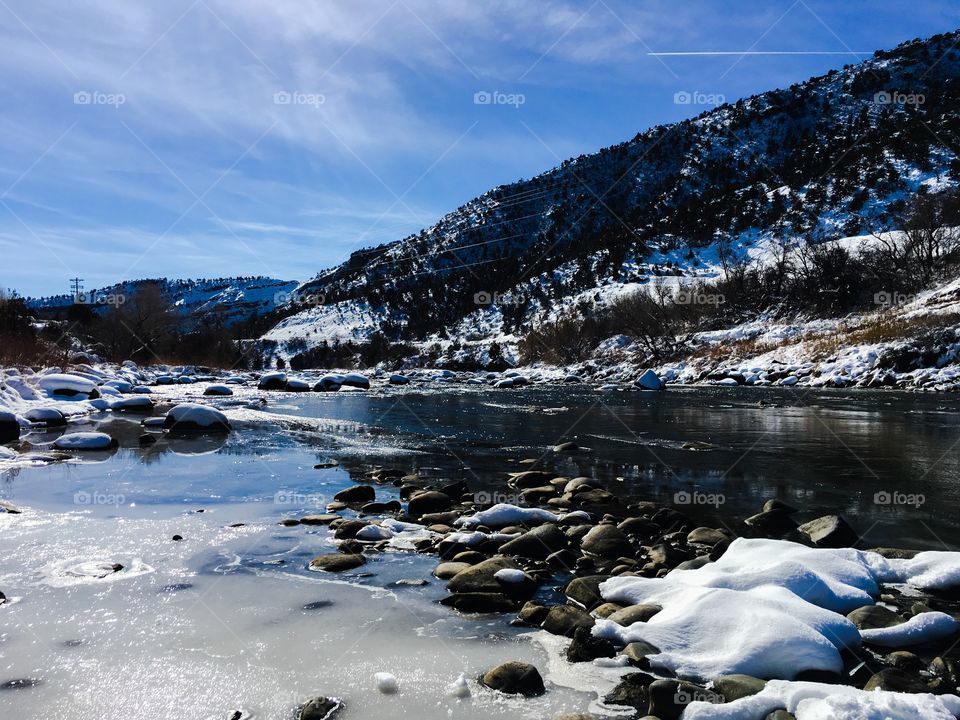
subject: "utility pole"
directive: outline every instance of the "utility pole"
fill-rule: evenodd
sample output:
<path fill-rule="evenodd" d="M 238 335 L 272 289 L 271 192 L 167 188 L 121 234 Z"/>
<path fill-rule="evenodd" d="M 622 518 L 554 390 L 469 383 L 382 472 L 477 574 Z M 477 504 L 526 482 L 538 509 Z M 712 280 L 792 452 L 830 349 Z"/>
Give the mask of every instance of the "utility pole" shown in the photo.
<path fill-rule="evenodd" d="M 77 302 L 81 295 L 83 288 L 82 284 L 84 279 L 77 277 L 70 280 L 72 286 L 74 301 Z"/>

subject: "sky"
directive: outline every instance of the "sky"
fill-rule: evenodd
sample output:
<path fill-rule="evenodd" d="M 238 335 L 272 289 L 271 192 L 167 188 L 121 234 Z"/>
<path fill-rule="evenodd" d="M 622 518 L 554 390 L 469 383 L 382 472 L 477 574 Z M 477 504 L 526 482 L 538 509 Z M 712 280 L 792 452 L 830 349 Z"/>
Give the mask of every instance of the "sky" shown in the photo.
<path fill-rule="evenodd" d="M 262 0 L 0 0 L 0 285 L 30 297 L 68 292 L 70 278 L 81 277 L 87 290 L 136 278 L 190 278 L 262 275 L 302 281 L 347 258 L 351 252 L 415 233 L 489 188 L 536 175 L 571 157 L 625 140 L 648 127 L 697 115 L 724 100 L 731 101 L 866 59 L 874 50 L 960 27 L 960 3 L 942 1 L 662 0 L 468 0 Z"/>

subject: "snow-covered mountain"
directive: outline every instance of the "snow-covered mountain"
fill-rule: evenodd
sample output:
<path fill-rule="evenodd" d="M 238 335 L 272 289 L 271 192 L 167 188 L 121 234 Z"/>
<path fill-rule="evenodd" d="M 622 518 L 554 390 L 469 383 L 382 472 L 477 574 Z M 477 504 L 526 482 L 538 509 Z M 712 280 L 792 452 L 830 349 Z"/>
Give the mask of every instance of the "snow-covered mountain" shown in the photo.
<path fill-rule="evenodd" d="M 715 274 L 721 253 L 744 253 L 773 238 L 837 238 L 891 227 L 907 196 L 923 186 L 933 190 L 951 184 L 960 172 L 956 148 L 960 143 L 960 31 L 905 43 L 890 51 L 878 51 L 871 59 L 791 86 L 723 105 L 690 120 L 651 128 L 620 144 L 572 159 L 534 178 L 493 189 L 442 218 L 437 224 L 401 240 L 356 252 L 347 261 L 297 288 L 299 302 L 280 310 L 288 314 L 264 338 L 301 349 L 336 340 L 362 340 L 379 331 L 390 340 L 517 338 L 542 314 L 573 305 L 580 299 L 601 300 L 657 276 Z"/>
<path fill-rule="evenodd" d="M 167 300 L 178 313 L 189 320 L 217 319 L 228 326 L 266 315 L 288 302 L 299 282 L 260 277 L 227 278 L 184 280 L 150 279 L 127 281 L 103 288 L 91 289 L 80 294 L 79 300 L 97 311 L 102 311 L 135 295 L 143 286 L 156 285 L 161 289 Z M 64 311 L 78 300 L 72 293 L 48 297 L 27 299 L 27 305 L 41 314 L 53 314 Z"/>

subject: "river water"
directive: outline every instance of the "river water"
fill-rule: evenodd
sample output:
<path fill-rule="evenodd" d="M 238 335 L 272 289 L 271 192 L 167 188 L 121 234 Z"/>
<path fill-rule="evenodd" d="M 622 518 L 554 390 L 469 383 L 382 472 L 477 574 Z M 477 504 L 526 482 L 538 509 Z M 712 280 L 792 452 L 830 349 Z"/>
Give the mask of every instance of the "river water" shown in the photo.
<path fill-rule="evenodd" d="M 509 700 L 479 688 L 472 679 L 503 660 L 521 659 L 548 666 L 542 646 L 503 618 L 460 617 L 437 604 L 444 586 L 429 575 L 436 558 L 408 552 L 383 552 L 350 576 L 336 577 L 306 570 L 310 557 L 334 549 L 325 527 L 280 527 L 277 520 L 322 510 L 333 495 L 374 466 L 383 465 L 441 480 L 461 480 L 488 499 L 508 499 L 502 480 L 524 460 L 538 459 L 564 476 L 590 475 L 623 497 L 671 503 L 700 522 L 734 529 L 772 496 L 801 508 L 803 519 L 839 511 L 864 535 L 864 543 L 957 550 L 960 483 L 958 403 L 954 396 L 860 392 L 852 393 L 734 388 L 675 389 L 662 394 L 596 392 L 582 387 L 537 387 L 502 392 L 449 389 L 271 396 L 265 406 L 242 397 L 220 403 L 237 427 L 228 438 L 169 440 L 141 450 L 137 419 L 93 417 L 90 424 L 120 439 L 120 451 L 84 457 L 82 462 L 10 469 L 0 474 L 0 496 L 26 509 L 22 515 L 0 515 L 0 588 L 10 600 L 0 608 L 0 682 L 30 679 L 33 686 L 0 690 L 0 717 L 108 720 L 137 716 L 186 719 L 228 718 L 238 708 L 260 718 L 289 719 L 295 705 L 316 694 L 344 696 L 347 718 L 549 717 L 559 712 L 583 712 L 590 698 L 567 677 L 548 676 L 549 693 L 535 700 Z M 371 677 L 382 670 L 396 674 L 402 687 L 397 695 L 379 695 Z M 445 689 L 462 672 L 472 682 L 472 698 L 454 699 Z M 89 562 L 121 563 L 125 570 L 102 578 L 90 577 Z M 569 439 L 590 452 L 555 456 L 548 448 Z M 39 450 L 56 435 L 32 433 L 27 439 Z M 377 486 L 378 500 L 397 498 L 395 487 Z M 397 580 L 432 579 L 423 587 L 397 584 Z"/>

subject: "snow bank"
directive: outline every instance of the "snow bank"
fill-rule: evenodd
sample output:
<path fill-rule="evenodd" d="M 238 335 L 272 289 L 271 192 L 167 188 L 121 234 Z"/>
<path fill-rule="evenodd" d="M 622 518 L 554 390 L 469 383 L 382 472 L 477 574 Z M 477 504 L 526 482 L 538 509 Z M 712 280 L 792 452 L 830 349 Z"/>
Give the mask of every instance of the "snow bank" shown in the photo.
<path fill-rule="evenodd" d="M 888 560 L 875 553 L 849 549 L 815 549 L 787 541 L 737 538 L 718 561 L 693 570 L 674 570 L 663 578 L 615 577 L 600 584 L 603 599 L 624 604 L 656 603 L 664 609 L 649 620 L 624 627 L 607 620 L 598 620 L 593 634 L 623 643 L 645 640 L 660 649 L 661 653 L 648 657 L 653 667 L 668 670 L 682 676 L 704 680 L 723 674 L 743 673 L 764 678 L 792 678 L 805 669 L 838 672 L 843 668 L 840 649 L 860 646 L 861 634 L 844 615 L 857 607 L 873 604 L 883 582 L 950 581 L 960 553 L 922 553 L 911 560 Z M 955 621 L 934 616 L 912 620 L 908 627 L 874 636 L 893 644 L 941 636 L 956 629 Z"/>
<path fill-rule="evenodd" d="M 880 691 L 870 692 L 847 686 L 805 682 L 789 682 L 771 679 L 760 693 L 724 704 L 715 704 L 699 701 L 689 703 L 682 716 L 682 720 L 753 720 L 764 717 L 776 710 L 786 710 L 794 714 L 797 720 L 915 720 L 920 717 L 926 720 L 954 720 L 960 712 L 960 698 L 954 695 L 908 694 Z"/>
<path fill-rule="evenodd" d="M 523 508 L 512 504 L 500 503 L 486 510 L 478 512 L 472 516 L 458 519 L 455 524 L 470 529 L 483 525 L 490 527 L 503 527 L 511 525 L 528 523 L 530 524 L 555 522 L 559 519 L 557 514 L 538 508 Z"/>

